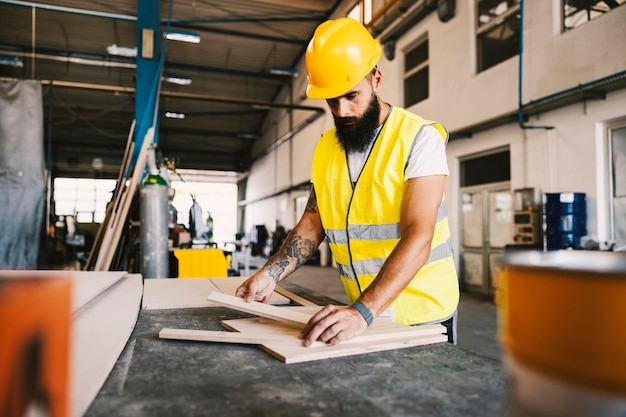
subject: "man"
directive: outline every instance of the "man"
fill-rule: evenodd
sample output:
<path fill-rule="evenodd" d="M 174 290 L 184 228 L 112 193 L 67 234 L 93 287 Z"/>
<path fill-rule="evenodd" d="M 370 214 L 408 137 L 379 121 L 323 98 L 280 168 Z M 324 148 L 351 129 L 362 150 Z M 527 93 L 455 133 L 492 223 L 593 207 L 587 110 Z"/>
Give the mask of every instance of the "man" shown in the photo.
<path fill-rule="evenodd" d="M 448 170 L 445 152 L 446 132 L 442 125 L 421 118 L 402 109 L 391 106 L 378 97 L 383 76 L 376 65 L 381 55 L 381 46 L 358 21 L 347 18 L 323 22 L 316 30 L 306 52 L 308 79 L 307 96 L 313 99 L 326 99 L 335 121 L 335 128 L 325 132 L 317 145 L 313 158 L 312 179 L 313 186 L 305 212 L 280 249 L 260 270 L 237 289 L 237 295 L 249 301 L 267 301 L 277 282 L 293 272 L 314 254 L 319 245 L 326 236 L 352 306 L 348 307 L 328 305 L 312 317 L 300 334 L 306 347 L 316 340 L 335 344 L 363 333 L 374 318 L 389 309 L 398 323 L 411 324 L 443 323 L 446 327 L 449 341 L 455 343 L 455 319 L 459 296 L 458 280 L 452 254 L 443 189 Z"/>

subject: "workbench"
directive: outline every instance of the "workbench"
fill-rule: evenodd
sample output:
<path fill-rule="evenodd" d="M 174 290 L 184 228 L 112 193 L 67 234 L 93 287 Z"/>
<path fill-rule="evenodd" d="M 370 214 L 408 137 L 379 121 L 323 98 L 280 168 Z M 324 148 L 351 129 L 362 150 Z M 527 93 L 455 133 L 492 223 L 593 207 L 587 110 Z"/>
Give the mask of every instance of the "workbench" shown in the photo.
<path fill-rule="evenodd" d="M 460 416 L 505 416 L 504 375 L 500 362 L 460 347 L 444 343 L 302 363 L 284 364 L 255 346 L 159 339 L 158 333 L 164 327 L 206 330 L 223 330 L 220 320 L 253 317 L 248 314 L 224 307 L 158 310 L 140 310 L 134 331 L 103 386 L 86 413 L 87 417 L 136 416 L 320 416 L 362 417 L 367 416 Z M 287 282 L 286 288 L 318 304 L 336 301 Z"/>

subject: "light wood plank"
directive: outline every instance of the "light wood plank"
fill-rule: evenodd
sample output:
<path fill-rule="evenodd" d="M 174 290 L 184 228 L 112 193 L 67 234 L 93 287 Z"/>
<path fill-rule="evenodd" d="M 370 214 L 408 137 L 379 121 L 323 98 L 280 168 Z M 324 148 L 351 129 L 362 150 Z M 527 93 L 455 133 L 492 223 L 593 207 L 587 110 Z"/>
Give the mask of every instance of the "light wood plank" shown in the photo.
<path fill-rule="evenodd" d="M 372 344 L 356 345 L 341 345 L 305 348 L 304 346 L 296 349 L 280 344 L 272 344 L 262 345 L 262 349 L 273 356 L 287 364 L 304 362 L 362 354 L 431 344 L 445 342 L 447 341 L 447 335 L 432 335 L 430 336 L 421 336 L 410 339 L 403 339 L 399 340 L 391 339 L 385 342 Z"/>
<path fill-rule="evenodd" d="M 226 320 L 222 322 L 225 327 L 236 331 L 233 332 L 166 328 L 160 330 L 159 337 L 165 339 L 197 341 L 228 343 L 272 345 L 279 344 L 299 348 L 303 347 L 302 340 L 298 338 L 299 330 L 280 322 L 266 323 L 255 318 L 251 319 Z M 364 334 L 341 343 L 342 346 L 353 345 L 363 345 L 381 343 L 389 343 L 390 340 L 399 341 L 436 335 L 441 335 L 445 328 L 439 325 L 416 327 L 386 324 L 370 328 Z M 316 341 L 309 347 L 316 347 L 331 346 L 323 342 Z"/>
<path fill-rule="evenodd" d="M 108 289 L 116 283 L 127 274 L 125 271 L 88 271 L 78 272 L 72 275 L 72 311 L 75 312 Z"/>
<path fill-rule="evenodd" d="M 247 302 L 241 298 L 217 292 L 211 292 L 207 298 L 220 304 L 237 310 L 269 318 L 280 321 L 288 322 L 301 325 L 305 325 L 313 315 L 307 314 L 291 310 L 287 308 L 281 308 L 258 302 Z"/>
<path fill-rule="evenodd" d="M 302 306 L 316 306 L 318 305 L 284 288 L 277 285 L 273 291 L 289 299 Z"/>
<path fill-rule="evenodd" d="M 12 270 L 10 271 L 0 271 L 0 276 L 7 278 L 36 277 L 46 278 L 63 277 L 61 278 L 70 277 L 72 281 L 72 290 L 71 311 L 75 312 L 121 279 L 128 272 L 122 271 L 77 271 L 55 270 Z"/>
<path fill-rule="evenodd" d="M 373 323 L 364 334 L 334 346 L 319 342 L 309 347 L 302 346 L 301 342 L 288 344 L 282 341 L 287 337 L 297 338 L 298 330 L 277 322 L 262 322 L 257 319 L 222 320 L 223 327 L 249 334 L 253 334 L 258 337 L 266 337 L 278 339 L 274 342 L 261 344 L 261 348 L 269 354 L 286 363 L 295 363 L 381 351 L 443 342 L 447 341 L 447 336 L 443 334 L 445 327 L 441 325 L 407 326 L 396 323 L 383 322 Z"/>
<path fill-rule="evenodd" d="M 280 339 L 275 339 L 268 337 L 256 336 L 245 333 L 226 331 L 220 331 L 198 330 L 186 329 L 164 328 L 159 333 L 159 338 L 166 339 L 180 340 L 199 341 L 244 344 L 259 344 L 280 342 Z M 285 343 L 297 343 L 301 341 L 292 337 L 283 338 Z"/>
<path fill-rule="evenodd" d="M 100 295 L 94 302 L 86 305 L 75 314 L 73 319 L 71 337 L 71 382 L 70 399 L 72 407 L 72 415 L 78 417 L 83 415 L 101 388 L 127 342 L 134 327 L 137 319 L 142 292 L 142 278 L 140 274 L 125 275 L 119 282 Z"/>
<path fill-rule="evenodd" d="M 361 335 L 343 342 L 342 344 L 374 343 L 387 340 L 390 338 L 408 338 L 429 335 L 435 335 L 445 333 L 445 327 L 439 324 L 419 326 L 409 326 L 391 322 L 375 322 Z M 282 322 L 264 320 L 261 318 L 248 318 L 244 319 L 223 320 L 221 323 L 227 329 L 247 334 L 276 340 L 279 339 L 289 338 L 301 341 L 298 337 L 300 329 L 294 327 Z M 315 342 L 320 346 L 327 345 L 322 342 Z"/>
<path fill-rule="evenodd" d="M 211 278 L 210 281 L 223 293 L 228 295 L 235 296 L 236 290 L 243 282 L 250 277 L 229 277 L 227 278 Z M 275 305 L 285 305 L 290 304 L 289 298 L 281 294 L 275 290 L 270 297 L 268 304 Z"/>
<path fill-rule="evenodd" d="M 220 291 L 223 289 L 236 288 L 236 283 L 244 280 L 233 279 L 233 284 L 226 285 L 221 285 L 221 290 L 215 283 L 228 280 L 232 278 L 220 278 L 210 279 L 206 278 L 184 279 L 147 279 L 144 283 L 144 294 L 142 302 L 142 309 L 148 310 L 159 309 L 190 308 L 199 308 L 220 306 L 220 304 L 207 300 L 207 295 L 213 291 Z M 288 299 L 278 294 L 273 294 L 269 301 L 270 304 L 282 304 L 289 303 Z M 229 295 L 234 294 L 234 290 Z"/>
<path fill-rule="evenodd" d="M 192 308 L 213 307 L 219 304 L 207 300 L 206 295 L 214 291 L 218 291 L 217 287 L 213 284 L 211 280 L 202 278 L 194 279 L 146 279 L 144 282 L 144 294 L 142 302 L 142 309 L 146 310 L 161 309 Z"/>
<path fill-rule="evenodd" d="M 93 270 L 96 257 L 100 250 L 103 237 L 108 225 L 111 220 L 111 216 L 113 212 L 113 207 L 117 207 L 122 191 L 125 186 L 125 177 L 129 159 L 133 148 L 133 143 L 134 131 L 136 120 L 133 118 L 127 140 L 127 143 L 122 162 L 113 194 L 112 203 L 107 206 L 105 216 L 97 232 L 89 254 L 88 259 L 85 265 L 85 271 Z"/>
<path fill-rule="evenodd" d="M 148 147 L 153 142 L 154 134 L 154 127 L 150 127 L 147 131 L 144 137 L 132 175 L 127 186 L 122 192 L 121 198 L 113 208 L 111 221 L 107 224 L 107 228 L 104 233 L 101 245 L 96 260 L 94 270 L 101 271 L 105 271 L 109 270 L 123 229 L 126 224 L 127 215 L 131 205 L 133 198 L 146 164 Z"/>

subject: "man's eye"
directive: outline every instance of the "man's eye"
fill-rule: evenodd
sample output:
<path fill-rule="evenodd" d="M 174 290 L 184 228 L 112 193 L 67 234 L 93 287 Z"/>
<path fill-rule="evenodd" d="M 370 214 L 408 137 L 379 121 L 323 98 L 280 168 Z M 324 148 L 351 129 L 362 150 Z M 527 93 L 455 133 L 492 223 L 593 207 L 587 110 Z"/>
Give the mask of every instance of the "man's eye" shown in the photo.
<path fill-rule="evenodd" d="M 355 100 L 357 96 L 357 94 L 353 93 L 355 94 L 350 94 L 345 97 L 349 100 Z"/>

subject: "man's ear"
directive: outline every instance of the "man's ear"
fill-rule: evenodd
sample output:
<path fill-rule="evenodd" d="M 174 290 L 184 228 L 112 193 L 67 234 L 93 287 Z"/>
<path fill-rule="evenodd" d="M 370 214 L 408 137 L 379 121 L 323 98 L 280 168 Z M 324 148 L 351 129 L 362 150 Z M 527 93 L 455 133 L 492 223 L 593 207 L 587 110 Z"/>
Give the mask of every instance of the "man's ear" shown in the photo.
<path fill-rule="evenodd" d="M 380 89 L 382 85 L 382 74 L 380 70 L 381 69 L 376 68 L 373 72 L 372 77 L 372 85 L 374 92 L 378 95 Z"/>

